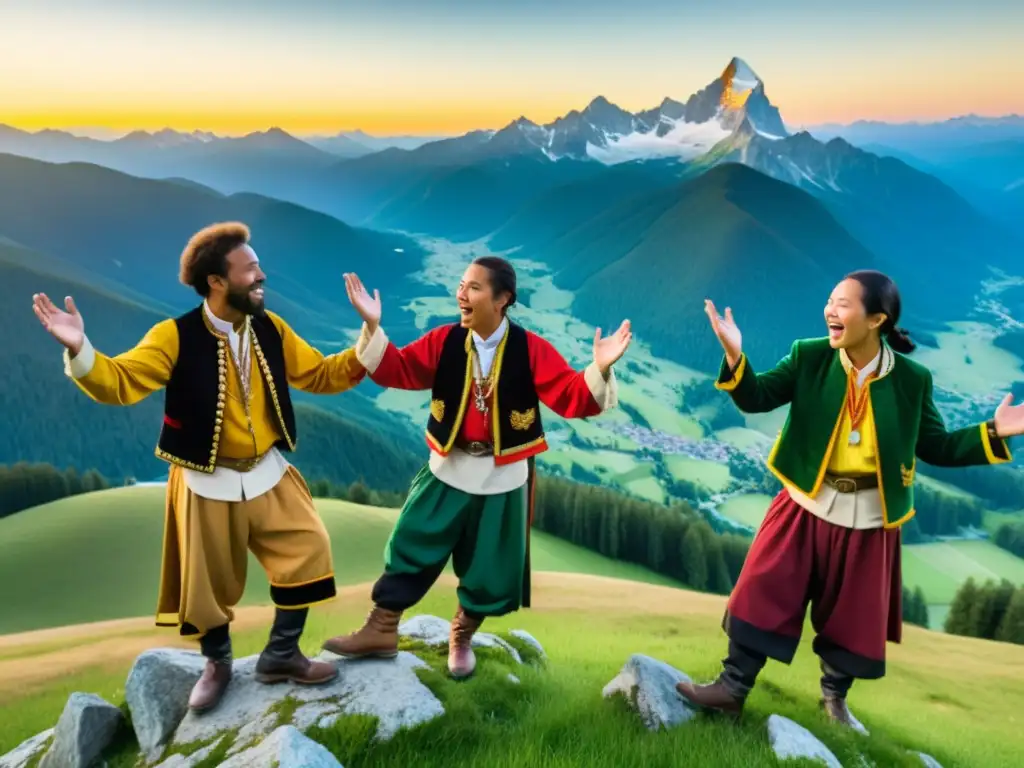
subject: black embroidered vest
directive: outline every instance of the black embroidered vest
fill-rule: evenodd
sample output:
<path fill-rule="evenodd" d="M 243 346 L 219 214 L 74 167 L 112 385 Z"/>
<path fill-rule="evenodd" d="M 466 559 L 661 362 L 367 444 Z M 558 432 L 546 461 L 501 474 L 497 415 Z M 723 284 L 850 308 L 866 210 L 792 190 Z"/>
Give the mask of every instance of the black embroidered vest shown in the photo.
<path fill-rule="evenodd" d="M 223 424 L 230 350 L 226 338 L 218 334 L 209 323 L 204 305 L 175 319 L 179 341 L 178 359 L 165 389 L 165 407 L 164 418 L 156 452 L 158 458 L 191 469 L 210 473 L 214 471 Z M 250 348 L 255 357 L 267 391 L 267 403 L 274 411 L 274 419 L 285 438 L 274 444 L 282 451 L 294 450 L 296 443 L 296 425 L 287 381 L 283 346 L 281 337 L 269 316 L 251 316 Z"/>
<path fill-rule="evenodd" d="M 495 463 L 504 464 L 523 459 L 547 449 L 539 408 L 539 401 L 530 364 L 527 333 L 522 327 L 510 322 L 506 334 L 496 349 L 491 369 L 496 381 L 490 413 Z M 435 451 L 445 456 L 455 443 L 467 409 L 472 408 L 473 358 L 470 353 L 471 337 L 469 330 L 455 324 L 445 338 L 433 384 L 431 405 L 427 428 L 427 439 Z"/>

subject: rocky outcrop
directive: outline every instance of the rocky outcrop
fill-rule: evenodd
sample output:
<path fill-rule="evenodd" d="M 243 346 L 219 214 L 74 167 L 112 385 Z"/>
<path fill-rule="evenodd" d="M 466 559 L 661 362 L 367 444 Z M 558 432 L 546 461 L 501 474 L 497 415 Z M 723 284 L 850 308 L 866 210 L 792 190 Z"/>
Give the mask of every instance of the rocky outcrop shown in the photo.
<path fill-rule="evenodd" d="M 831 750 L 808 730 L 794 721 L 773 713 L 768 719 L 767 726 L 769 741 L 775 754 L 780 760 L 793 759 L 805 759 L 823 763 L 830 768 L 842 768 L 841 764 Z"/>
<path fill-rule="evenodd" d="M 411 617 L 398 628 L 408 647 L 392 659 L 346 660 L 324 651 L 316 658 L 337 664 L 340 675 L 326 685 L 309 687 L 292 684 L 265 685 L 255 682 L 256 655 L 234 661 L 232 680 L 222 700 L 214 710 L 198 715 L 187 709 L 190 691 L 201 675 L 205 660 L 196 652 L 165 648 L 146 651 L 136 659 L 125 684 L 125 699 L 140 752 L 140 764 L 164 768 L 193 768 L 218 751 L 224 754 L 223 768 L 308 766 L 312 768 L 341 768 L 337 758 L 303 733 L 314 727 L 328 728 L 341 718 L 356 715 L 371 716 L 376 722 L 375 740 L 386 741 L 403 729 L 413 728 L 445 715 L 443 704 L 420 679 L 420 674 L 431 667 L 415 653 L 416 644 L 447 647 L 451 623 L 436 616 L 419 615 Z M 38 734 L 0 758 L 0 768 L 23 768 L 43 754 L 38 768 L 85 768 L 102 755 L 125 720 L 122 711 L 94 694 L 73 693 L 56 727 Z M 477 632 L 472 645 L 501 651 L 516 665 L 525 664 L 523 656 L 513 644 L 495 634 Z M 524 630 L 515 630 L 509 635 L 517 640 L 528 657 L 545 658 L 540 643 Z M 507 674 L 508 684 L 520 684 L 519 676 Z"/>
<path fill-rule="evenodd" d="M 605 685 L 602 693 L 605 698 L 621 696 L 630 708 L 637 713 L 645 727 L 653 731 L 676 727 L 690 722 L 699 711 L 677 692 L 675 687 L 678 682 L 693 682 L 685 673 L 660 660 L 641 654 L 630 656 L 615 678 Z M 826 745 L 803 726 L 788 718 L 772 713 L 766 723 L 768 741 L 779 760 L 804 759 L 833 768 L 842 768 L 840 761 Z M 915 754 L 927 768 L 943 768 L 936 760 L 927 754 L 916 752 Z M 854 718 L 853 729 L 867 738 L 869 731 Z M 875 768 L 873 763 L 861 754 L 857 768 Z"/>
<path fill-rule="evenodd" d="M 688 721 L 696 714 L 696 710 L 688 705 L 675 689 L 677 682 L 692 682 L 686 674 L 659 660 L 640 654 L 635 654 L 629 658 L 616 677 L 604 687 L 602 695 L 606 698 L 620 694 L 624 696 L 629 706 L 638 713 L 645 727 L 652 730 L 674 727 Z"/>
<path fill-rule="evenodd" d="M 39 768 L 87 768 L 97 759 L 112 740 L 124 718 L 122 711 L 95 694 L 75 692 L 71 695 L 54 729 L 53 740 L 39 764 Z"/>

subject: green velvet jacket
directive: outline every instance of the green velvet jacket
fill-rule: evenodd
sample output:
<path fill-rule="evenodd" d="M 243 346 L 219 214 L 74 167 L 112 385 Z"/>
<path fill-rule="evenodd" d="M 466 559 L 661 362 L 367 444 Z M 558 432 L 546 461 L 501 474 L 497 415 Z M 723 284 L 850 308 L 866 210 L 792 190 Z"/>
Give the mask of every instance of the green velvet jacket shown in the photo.
<path fill-rule="evenodd" d="M 738 408 L 745 413 L 764 413 L 790 403 L 789 415 L 768 458 L 768 468 L 781 481 L 814 498 L 821 486 L 843 415 L 848 378 L 838 350 L 832 348 L 827 338 L 798 340 L 774 369 L 757 374 L 744 354 L 733 371 L 724 359 L 715 387 L 728 393 Z M 996 436 L 991 421 L 948 432 L 933 400 L 933 382 L 930 370 L 902 355 L 893 352 L 894 362 L 890 373 L 868 383 L 874 421 L 879 484 L 885 528 L 897 528 L 915 515 L 913 485 L 917 457 L 931 465 L 948 467 L 1004 463 L 1013 460 L 1006 441 Z"/>

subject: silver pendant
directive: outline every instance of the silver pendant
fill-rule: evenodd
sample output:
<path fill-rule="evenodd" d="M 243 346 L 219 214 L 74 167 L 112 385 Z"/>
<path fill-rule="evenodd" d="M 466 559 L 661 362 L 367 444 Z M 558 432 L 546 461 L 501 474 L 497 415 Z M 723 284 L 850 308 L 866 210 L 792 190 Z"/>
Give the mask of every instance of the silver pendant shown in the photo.
<path fill-rule="evenodd" d="M 852 430 L 849 436 L 849 444 L 855 446 L 860 444 L 861 440 L 861 436 L 858 430 Z"/>

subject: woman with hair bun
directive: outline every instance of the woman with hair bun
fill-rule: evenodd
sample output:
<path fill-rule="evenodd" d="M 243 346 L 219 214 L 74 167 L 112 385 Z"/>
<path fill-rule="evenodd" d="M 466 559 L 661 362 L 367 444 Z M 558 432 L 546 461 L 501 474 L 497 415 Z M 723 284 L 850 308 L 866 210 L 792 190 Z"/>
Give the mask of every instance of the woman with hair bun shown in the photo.
<path fill-rule="evenodd" d="M 768 657 L 789 665 L 798 646 L 808 604 L 815 636 L 812 648 L 821 660 L 822 707 L 830 719 L 848 726 L 856 724 L 845 702 L 853 680 L 884 677 L 886 641 L 900 643 L 902 629 L 900 546 L 900 527 L 915 514 L 913 488 L 917 457 L 930 465 L 947 467 L 1006 463 L 1012 460 L 1006 438 L 1024 433 L 1024 405 L 1013 406 L 1008 394 L 987 422 L 948 432 L 934 403 L 931 371 L 906 357 L 915 348 L 905 331 L 898 327 L 902 303 L 895 283 L 879 271 L 852 272 L 834 288 L 824 310 L 828 337 L 795 341 L 789 353 L 772 370 L 757 374 L 741 349 L 741 336 L 728 307 L 720 317 L 709 299 L 705 311 L 726 355 L 715 387 L 727 392 L 744 413 L 763 413 L 790 404 L 786 421 L 766 464 L 783 486 L 766 513 L 727 605 L 722 627 L 730 640 L 721 675 L 710 685 L 677 684 L 678 693 L 699 707 L 738 716 Z"/>

